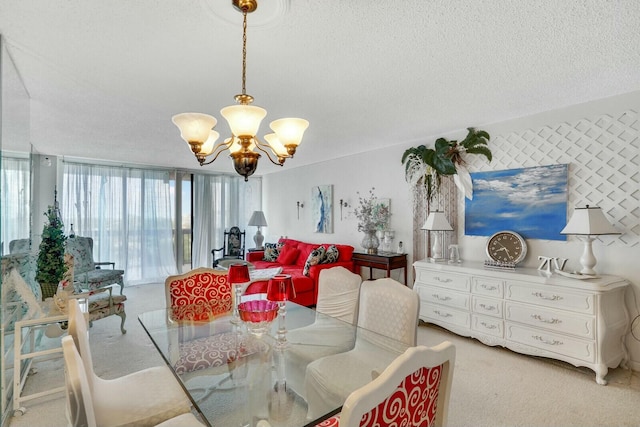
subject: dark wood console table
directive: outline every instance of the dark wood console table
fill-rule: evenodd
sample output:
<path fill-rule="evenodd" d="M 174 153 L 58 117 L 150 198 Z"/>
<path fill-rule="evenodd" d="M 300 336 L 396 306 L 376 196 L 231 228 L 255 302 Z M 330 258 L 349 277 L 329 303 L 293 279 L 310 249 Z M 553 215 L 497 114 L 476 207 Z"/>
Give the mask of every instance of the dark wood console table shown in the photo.
<path fill-rule="evenodd" d="M 352 259 L 356 268 L 361 267 L 369 267 L 369 280 L 372 280 L 372 268 L 386 270 L 387 274 L 387 277 L 391 277 L 391 270 L 402 268 L 404 269 L 404 284 L 407 285 L 407 261 L 406 254 L 402 253 L 384 252 L 381 251 L 376 254 L 372 254 L 357 252 L 353 252 Z"/>

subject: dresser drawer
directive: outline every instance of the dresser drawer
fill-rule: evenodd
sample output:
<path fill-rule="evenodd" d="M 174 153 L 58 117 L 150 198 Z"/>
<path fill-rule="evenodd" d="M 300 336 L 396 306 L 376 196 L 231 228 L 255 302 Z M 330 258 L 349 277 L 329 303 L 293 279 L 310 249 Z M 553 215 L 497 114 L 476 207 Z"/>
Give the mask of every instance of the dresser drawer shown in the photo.
<path fill-rule="evenodd" d="M 485 277 L 473 277 L 472 290 L 474 294 L 489 296 L 499 298 L 503 298 L 504 281 L 497 279 Z"/>
<path fill-rule="evenodd" d="M 497 317 L 503 318 L 503 301 L 491 298 L 482 297 L 473 295 L 472 300 L 472 311 L 475 313 Z"/>
<path fill-rule="evenodd" d="M 591 341 L 583 340 L 552 332 L 524 326 L 516 325 L 506 321 L 505 339 L 533 347 L 553 353 L 570 357 L 592 363 L 595 361 L 595 342 Z"/>
<path fill-rule="evenodd" d="M 428 304 L 421 304 L 420 309 L 420 318 L 427 321 L 432 321 L 437 324 L 446 323 L 469 329 L 470 327 L 470 317 L 469 312 L 467 312 L 440 305 Z"/>
<path fill-rule="evenodd" d="M 421 303 L 431 303 L 440 304 L 459 309 L 469 310 L 470 306 L 470 294 L 452 291 L 447 289 L 434 286 L 430 286 L 418 285 L 418 293 L 420 297 Z"/>
<path fill-rule="evenodd" d="M 435 285 L 451 289 L 468 292 L 470 289 L 470 276 L 468 276 L 452 273 L 422 269 L 418 268 L 416 271 L 416 282 L 424 284 Z"/>
<path fill-rule="evenodd" d="M 503 337 L 504 322 L 500 319 L 492 317 L 485 316 L 474 314 L 472 314 L 472 326 L 471 326 L 473 330 L 481 333 L 491 335 L 499 338 Z"/>
<path fill-rule="evenodd" d="M 594 294 L 580 293 L 574 293 L 570 292 L 550 286 L 537 286 L 516 282 L 506 282 L 506 299 L 543 306 L 556 309 L 563 309 L 586 314 L 595 314 L 595 298 Z"/>
<path fill-rule="evenodd" d="M 531 305 L 526 305 L 509 302 L 506 306 L 506 314 L 505 319 L 555 331 L 578 336 L 584 338 L 591 339 L 595 339 L 595 318 L 564 311 L 547 309 L 543 307 Z"/>

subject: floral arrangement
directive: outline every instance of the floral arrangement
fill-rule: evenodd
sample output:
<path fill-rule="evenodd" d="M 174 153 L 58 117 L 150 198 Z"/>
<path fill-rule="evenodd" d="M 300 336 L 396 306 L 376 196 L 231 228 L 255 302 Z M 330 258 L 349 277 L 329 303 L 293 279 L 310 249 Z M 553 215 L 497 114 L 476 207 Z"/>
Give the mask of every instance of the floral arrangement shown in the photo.
<path fill-rule="evenodd" d="M 374 193 L 375 188 L 373 186 L 369 191 L 368 196 L 363 198 L 358 191 L 359 201 L 358 206 L 354 209 L 354 213 L 358 220 L 358 231 L 363 231 L 382 230 L 386 229 L 390 219 L 391 214 L 388 204 L 382 203 L 378 200 Z"/>

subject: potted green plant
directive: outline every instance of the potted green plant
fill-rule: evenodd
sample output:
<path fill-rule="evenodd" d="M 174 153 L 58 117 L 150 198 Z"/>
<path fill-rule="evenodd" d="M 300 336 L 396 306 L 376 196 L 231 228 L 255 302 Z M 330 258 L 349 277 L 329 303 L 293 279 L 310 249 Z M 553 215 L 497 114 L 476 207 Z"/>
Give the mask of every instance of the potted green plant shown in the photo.
<path fill-rule="evenodd" d="M 402 162 L 405 166 L 405 179 L 411 186 L 423 185 L 427 192 L 427 197 L 430 201 L 434 195 L 438 193 L 443 175 L 454 175 L 455 184 L 465 193 L 466 198 L 472 198 L 471 178 L 466 168 L 466 163 L 463 158 L 463 154 L 482 154 L 491 162 L 492 154 L 487 146 L 490 138 L 488 132 L 468 127 L 468 133 L 464 140 L 460 141 L 439 138 L 435 141 L 434 148 L 428 148 L 424 145 L 409 148 L 403 153 Z"/>
<path fill-rule="evenodd" d="M 42 240 L 39 247 L 37 262 L 37 268 L 36 279 L 42 290 L 42 300 L 54 296 L 56 292 L 59 282 L 62 280 L 67 269 L 64 259 L 66 237 L 63 230 L 64 226 L 59 216 L 58 211 L 54 206 L 49 206 L 47 210 L 44 214 L 47 218 L 44 225 L 42 235 Z"/>

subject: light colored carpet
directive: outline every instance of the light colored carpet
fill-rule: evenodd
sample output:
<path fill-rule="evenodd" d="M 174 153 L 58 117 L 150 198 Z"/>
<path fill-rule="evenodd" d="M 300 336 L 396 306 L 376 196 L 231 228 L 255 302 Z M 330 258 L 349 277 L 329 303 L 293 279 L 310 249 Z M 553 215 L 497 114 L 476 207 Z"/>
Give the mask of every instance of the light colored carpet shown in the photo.
<path fill-rule="evenodd" d="M 594 373 L 587 369 L 579 369 L 565 363 L 516 354 L 503 348 L 486 346 L 475 340 L 461 337 L 434 326 L 420 325 L 418 337 L 419 344 L 434 345 L 445 340 L 451 341 L 456 345 L 457 354 L 449 413 L 449 426 L 640 426 L 640 374 L 619 368 L 609 372 L 607 386 L 596 385 Z M 105 378 L 117 377 L 149 366 L 162 365 L 163 361 L 137 320 L 138 313 L 164 307 L 164 284 L 153 284 L 127 287 L 124 291 L 128 297 L 126 308 L 128 316 L 125 326 L 129 333 L 120 335 L 118 316 L 114 316 L 95 322 L 89 333 L 96 373 Z M 10 427 L 66 426 L 64 395 L 59 395 L 26 402 L 27 414 L 9 419 Z M 25 390 L 29 393 L 64 384 L 62 359 L 36 363 L 39 372 L 28 379 Z"/>

